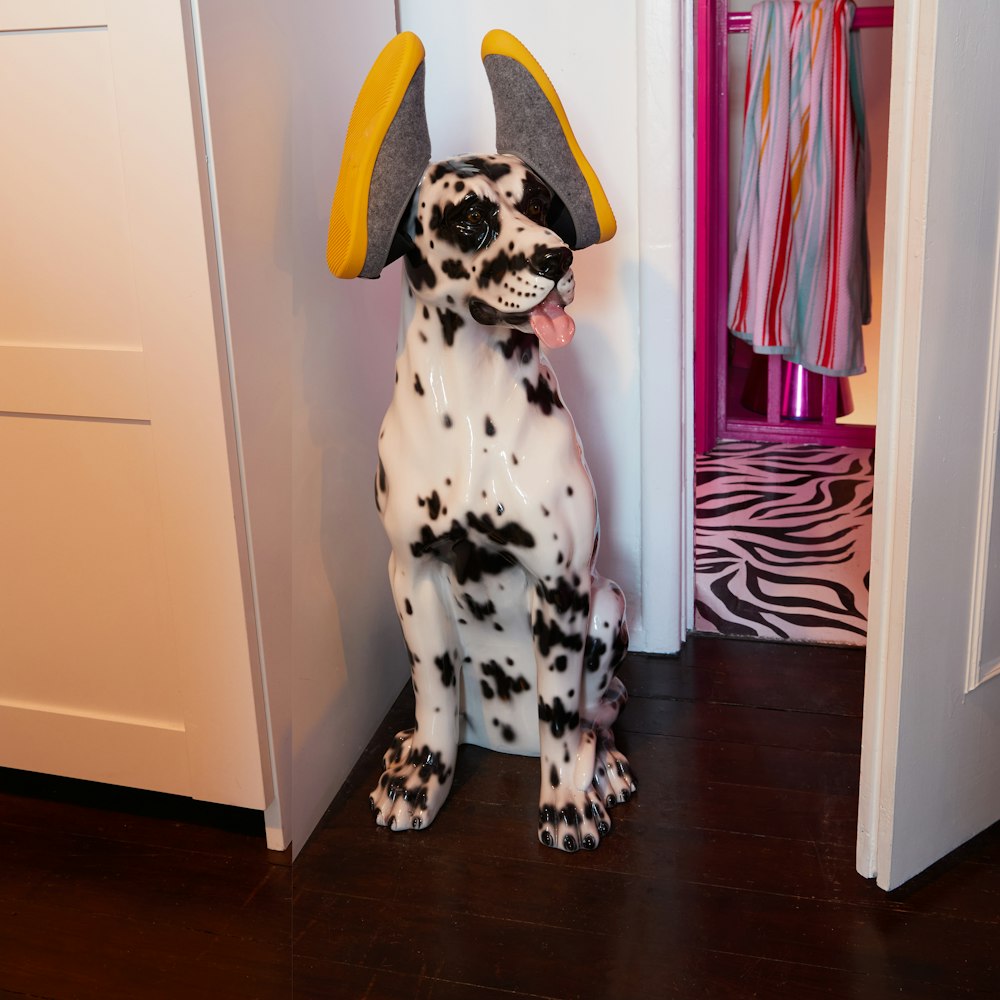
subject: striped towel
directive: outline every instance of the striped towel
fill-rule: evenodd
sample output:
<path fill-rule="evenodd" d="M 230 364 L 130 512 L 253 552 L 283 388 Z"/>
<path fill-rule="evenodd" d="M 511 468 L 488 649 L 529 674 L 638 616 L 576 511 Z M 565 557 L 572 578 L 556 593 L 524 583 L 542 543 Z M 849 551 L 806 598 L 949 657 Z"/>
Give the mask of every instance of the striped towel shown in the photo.
<path fill-rule="evenodd" d="M 752 8 L 738 214 L 729 300 L 729 328 L 761 353 L 779 353 L 813 371 L 833 375 L 855 375 L 864 371 L 861 325 L 870 322 L 871 304 L 868 243 L 865 216 L 869 179 L 869 165 L 857 33 L 850 30 L 856 5 L 846 0 L 765 0 Z"/>

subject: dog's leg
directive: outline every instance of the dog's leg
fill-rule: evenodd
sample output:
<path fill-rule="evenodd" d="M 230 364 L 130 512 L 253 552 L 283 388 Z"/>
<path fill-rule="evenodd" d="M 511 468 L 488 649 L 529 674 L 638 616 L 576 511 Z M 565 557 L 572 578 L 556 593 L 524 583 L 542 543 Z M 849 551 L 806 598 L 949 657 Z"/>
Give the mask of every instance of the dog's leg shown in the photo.
<path fill-rule="evenodd" d="M 418 829 L 430 825 L 451 789 L 457 752 L 460 672 L 461 660 L 452 615 L 441 599 L 446 587 L 438 577 L 448 569 L 431 557 L 418 558 L 400 557 L 394 552 L 390 559 L 390 579 L 411 661 L 411 677 L 416 700 L 416 727 L 398 733 L 383 759 L 385 770 L 370 798 L 377 823 L 395 830 Z"/>
<path fill-rule="evenodd" d="M 594 731 L 581 722 L 580 708 L 585 695 L 581 688 L 584 650 L 590 612 L 590 574 L 575 593 L 561 590 L 556 594 L 540 584 L 534 592 L 531 607 L 538 679 L 541 774 L 539 838 L 543 844 L 571 852 L 581 848 L 594 849 L 611 826 L 601 789 L 592 781 L 580 789 L 575 779 L 582 755 L 594 760 Z"/>
<path fill-rule="evenodd" d="M 618 585 L 595 574 L 591 594 L 591 617 L 585 647 L 583 685 L 584 691 L 581 714 L 585 729 L 574 779 L 578 788 L 584 788 L 593 783 L 607 806 L 626 802 L 636 789 L 627 760 L 616 748 L 611 728 L 628 699 L 626 689 L 614 673 L 627 652 L 628 642 L 624 597 Z"/>

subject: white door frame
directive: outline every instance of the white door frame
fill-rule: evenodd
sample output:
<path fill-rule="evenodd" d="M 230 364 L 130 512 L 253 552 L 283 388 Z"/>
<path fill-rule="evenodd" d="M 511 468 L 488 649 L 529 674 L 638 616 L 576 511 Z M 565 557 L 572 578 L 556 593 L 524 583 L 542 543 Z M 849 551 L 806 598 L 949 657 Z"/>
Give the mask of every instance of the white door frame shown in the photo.
<path fill-rule="evenodd" d="M 892 818 L 878 815 L 884 783 L 895 780 L 895 746 L 883 746 L 883 733 L 898 726 L 902 668 L 902 623 L 905 617 L 910 517 L 917 407 L 916 402 L 928 177 L 933 73 L 918 73 L 918 65 L 933 66 L 937 0 L 917 0 L 912 4 L 898 3 L 894 16 L 888 174 L 897 183 L 887 185 L 881 354 L 877 420 L 878 445 L 875 475 L 870 606 L 866 665 L 857 854 L 858 871 L 867 878 L 875 876 L 879 841 Z"/>

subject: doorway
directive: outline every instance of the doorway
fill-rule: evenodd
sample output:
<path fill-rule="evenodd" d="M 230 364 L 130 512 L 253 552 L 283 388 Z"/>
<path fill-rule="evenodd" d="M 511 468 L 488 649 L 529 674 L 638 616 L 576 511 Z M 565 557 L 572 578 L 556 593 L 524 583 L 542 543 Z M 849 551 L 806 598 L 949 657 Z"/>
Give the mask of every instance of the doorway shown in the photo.
<path fill-rule="evenodd" d="M 819 376 L 774 355 L 757 354 L 727 330 L 727 297 L 738 200 L 751 0 L 699 0 L 697 35 L 697 194 L 695 406 L 695 631 L 715 634 L 809 642 L 866 643 L 877 379 L 879 351 L 892 6 L 872 0 L 859 0 L 856 18 L 871 168 L 867 215 L 871 262 L 872 322 L 864 327 L 865 374 L 850 379 Z"/>

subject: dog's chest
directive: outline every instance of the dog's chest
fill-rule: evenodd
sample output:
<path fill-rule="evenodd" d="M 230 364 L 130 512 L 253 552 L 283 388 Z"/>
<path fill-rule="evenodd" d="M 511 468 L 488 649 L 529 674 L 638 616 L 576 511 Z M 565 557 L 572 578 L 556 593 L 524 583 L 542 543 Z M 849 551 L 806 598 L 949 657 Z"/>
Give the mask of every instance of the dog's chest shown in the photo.
<path fill-rule="evenodd" d="M 533 337 L 515 332 L 502 339 L 474 329 L 459 329 L 449 344 L 446 329 L 417 319 L 398 358 L 393 400 L 381 430 L 379 450 L 395 504 L 410 505 L 414 525 L 419 531 L 425 523 L 438 535 L 453 519 L 468 525 L 469 518 L 490 520 L 497 527 L 536 524 L 577 489 L 587 492 L 586 474 L 575 426 L 559 395 L 555 375 L 541 357 Z"/>

